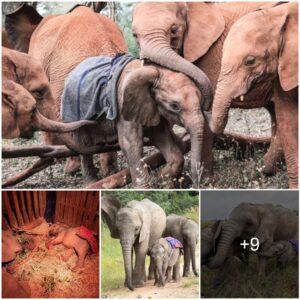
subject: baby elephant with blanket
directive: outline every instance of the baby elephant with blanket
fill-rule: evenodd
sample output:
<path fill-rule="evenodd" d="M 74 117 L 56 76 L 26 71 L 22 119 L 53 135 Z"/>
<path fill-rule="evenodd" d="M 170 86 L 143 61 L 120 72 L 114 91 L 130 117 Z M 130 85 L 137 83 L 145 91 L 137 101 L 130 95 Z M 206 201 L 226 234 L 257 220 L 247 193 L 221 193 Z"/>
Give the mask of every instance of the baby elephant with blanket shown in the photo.
<path fill-rule="evenodd" d="M 167 237 L 165 238 L 161 238 L 155 242 L 150 251 L 151 261 L 154 267 L 155 280 L 154 285 L 158 285 L 158 287 L 165 286 L 165 282 L 171 281 L 172 277 L 172 268 L 173 270 L 173 281 L 180 281 L 180 258 L 183 247 L 181 242 L 171 237 Z"/>
<path fill-rule="evenodd" d="M 72 228 L 62 225 L 53 224 L 49 227 L 48 236 L 53 238 L 48 239 L 45 244 L 48 249 L 52 249 L 56 245 L 62 244 L 68 249 L 65 254 L 62 258 L 65 261 L 67 261 L 75 251 L 78 257 L 76 265 L 73 269 L 73 271 L 84 267 L 84 260 L 90 249 L 94 253 L 98 251 L 97 242 L 95 238 L 90 230 L 83 226 Z"/>
<path fill-rule="evenodd" d="M 85 60 L 72 71 L 66 80 L 62 100 L 61 114 L 64 121 L 69 122 L 76 120 L 95 120 L 96 124 L 80 129 L 75 133 L 76 145 L 67 145 L 72 149 L 82 154 L 82 166 L 86 181 L 91 182 L 97 180 L 97 176 L 92 157 L 90 154 L 99 152 L 99 147 L 106 145 L 118 143 L 126 156 L 134 187 L 148 188 L 150 184 L 150 176 L 147 164 L 143 160 L 143 137 L 148 137 L 153 145 L 160 151 L 166 162 L 158 178 L 171 180 L 181 174 L 184 162 L 184 146 L 172 129 L 174 123 L 183 126 L 190 135 L 191 145 L 191 176 L 194 184 L 197 188 L 200 184 L 199 167 L 205 158 L 201 158 L 203 151 L 202 146 L 205 122 L 202 111 L 205 107 L 201 92 L 202 88 L 186 75 L 172 71 L 154 64 L 145 63 L 126 54 L 113 57 L 92 57 Z M 210 83 L 206 82 L 205 92 L 210 91 Z M 204 173 L 208 171 L 204 162 Z"/>

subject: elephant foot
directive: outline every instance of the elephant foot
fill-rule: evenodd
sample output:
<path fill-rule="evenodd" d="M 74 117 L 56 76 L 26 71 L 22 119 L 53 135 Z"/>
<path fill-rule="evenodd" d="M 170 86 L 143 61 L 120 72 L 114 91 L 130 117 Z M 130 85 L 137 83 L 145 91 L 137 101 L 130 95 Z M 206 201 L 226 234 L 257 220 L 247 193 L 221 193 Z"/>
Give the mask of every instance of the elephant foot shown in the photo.
<path fill-rule="evenodd" d="M 184 271 L 183 273 L 183 277 L 189 277 L 190 275 L 190 271 Z"/>
<path fill-rule="evenodd" d="M 90 176 L 86 176 L 84 180 L 86 186 L 87 186 L 96 182 L 99 180 L 97 176 L 95 175 L 88 175 Z"/>
<path fill-rule="evenodd" d="M 77 273 L 81 273 L 83 268 L 83 265 L 80 265 L 78 264 L 72 268 L 71 267 L 71 271 Z"/>
<path fill-rule="evenodd" d="M 141 281 L 135 281 L 134 280 L 133 285 L 135 288 L 144 287 L 145 286 L 145 282 L 140 280 Z"/>
<path fill-rule="evenodd" d="M 81 165 L 80 158 L 78 157 L 71 157 L 67 159 L 64 169 L 64 174 L 67 174 L 73 176 L 79 169 L 80 171 Z"/>
<path fill-rule="evenodd" d="M 197 277 L 199 277 L 199 272 L 197 270 L 193 270 L 194 275 Z"/>

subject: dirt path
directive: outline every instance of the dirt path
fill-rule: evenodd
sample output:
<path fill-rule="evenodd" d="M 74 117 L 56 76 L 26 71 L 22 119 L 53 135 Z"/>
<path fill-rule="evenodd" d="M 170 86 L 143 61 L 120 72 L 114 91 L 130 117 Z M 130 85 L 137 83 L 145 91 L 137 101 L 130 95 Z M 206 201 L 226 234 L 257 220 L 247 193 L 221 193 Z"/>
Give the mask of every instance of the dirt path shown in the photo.
<path fill-rule="evenodd" d="M 112 290 L 108 292 L 101 292 L 101 298 L 140 298 L 148 299 L 155 298 L 193 298 L 199 298 L 199 294 L 200 284 L 199 277 L 195 277 L 191 269 L 191 275 L 188 277 L 181 278 L 179 282 L 173 282 L 166 283 L 165 287 L 160 287 L 154 286 L 154 280 L 148 280 L 145 286 L 141 288 L 136 288 L 133 292 L 124 287 Z M 200 246 L 198 242 L 196 253 L 196 263 L 198 267 L 198 270 L 200 270 Z M 181 265 L 180 267 L 182 275 L 183 267 L 183 257 L 181 257 Z"/>

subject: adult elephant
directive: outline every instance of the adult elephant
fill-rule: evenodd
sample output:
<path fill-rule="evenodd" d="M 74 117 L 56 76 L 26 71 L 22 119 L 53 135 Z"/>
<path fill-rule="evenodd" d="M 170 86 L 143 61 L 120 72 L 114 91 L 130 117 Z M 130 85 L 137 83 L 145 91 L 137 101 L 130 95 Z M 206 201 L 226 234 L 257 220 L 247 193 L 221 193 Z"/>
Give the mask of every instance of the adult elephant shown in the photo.
<path fill-rule="evenodd" d="M 224 262 L 234 242 L 238 238 L 244 240 L 248 240 L 253 237 L 255 237 L 259 240 L 260 250 L 263 252 L 267 251 L 276 241 L 296 238 L 298 231 L 298 218 L 295 213 L 291 210 L 279 205 L 263 204 L 242 203 L 233 209 L 229 216 L 229 220 L 223 223 L 220 236 L 218 242 L 216 255 L 212 257 L 208 265 L 211 268 L 219 268 Z M 259 256 L 259 273 L 264 275 L 265 269 L 266 258 Z"/>
<path fill-rule="evenodd" d="M 7 14 L 5 18 L 5 26 L 11 46 L 15 49 L 22 52 L 27 52 L 33 57 L 39 60 L 42 64 L 50 83 L 51 88 L 55 101 L 54 105 L 49 103 L 49 110 L 41 111 L 44 115 L 52 114 L 51 118 L 55 120 L 60 120 L 60 101 L 64 87 L 64 82 L 69 73 L 81 62 L 89 57 L 103 55 L 112 56 L 122 52 L 127 52 L 127 48 L 122 33 L 115 23 L 108 18 L 100 14 L 93 12 L 91 9 L 84 6 L 77 6 L 70 12 L 64 15 L 41 17 L 33 7 L 23 3 L 18 7 Z M 59 135 L 46 135 L 46 142 L 54 144 L 61 144 L 62 142 Z M 69 160 L 65 170 L 71 173 L 78 169 L 79 165 L 75 160 Z M 108 162 L 111 157 L 107 157 L 103 162 Z M 104 167 L 103 173 L 107 173 L 107 167 Z M 38 93 L 36 97 L 42 97 Z"/>
<path fill-rule="evenodd" d="M 217 4 L 200 2 L 189 2 L 185 3 L 175 2 L 146 2 L 137 4 L 134 10 L 132 27 L 133 33 L 139 44 L 141 58 L 147 58 L 161 65 L 188 75 L 198 83 L 201 91 L 201 84 L 209 79 L 214 90 L 221 68 L 222 49 L 224 41 L 231 26 L 241 17 L 263 6 L 272 4 L 254 2 L 222 3 Z M 236 98 L 232 103 L 232 107 L 253 108 L 264 106 L 272 110 L 271 95 L 271 84 L 265 83 L 247 95 L 241 100 Z M 207 127 L 205 133 L 202 156 L 205 170 L 204 175 L 212 176 L 213 155 L 212 149 L 213 143 L 213 136 Z M 271 147 L 265 157 L 265 165 L 264 172 L 270 174 L 274 172 L 273 162 L 282 156 L 278 139 L 272 139 Z M 202 99 L 202 106 L 204 110 L 209 110 L 211 103 L 207 97 Z M 157 16 L 156 21 L 153 23 L 153 16 Z"/>
<path fill-rule="evenodd" d="M 155 203 L 147 199 L 140 201 L 131 201 L 122 207 L 120 201 L 115 198 L 110 197 L 106 197 L 101 200 L 101 210 L 109 228 L 111 233 L 111 237 L 120 239 L 123 254 L 125 273 L 126 275 L 125 284 L 130 290 L 134 290 L 134 288 L 143 286 L 146 280 L 145 259 L 147 254 L 158 239 L 161 238 L 166 226 L 166 216 L 162 208 Z M 133 248 L 135 252 L 135 264 L 133 269 L 132 254 Z"/>
<path fill-rule="evenodd" d="M 165 237 L 170 236 L 175 238 L 179 240 L 183 244 L 184 250 L 184 262 L 183 277 L 187 277 L 190 272 L 190 266 L 192 262 L 192 268 L 195 276 L 199 276 L 199 273 L 197 269 L 196 256 L 196 248 L 199 238 L 199 225 L 194 221 L 192 219 L 174 214 L 172 214 L 167 217 L 166 231 L 165 229 L 164 235 Z"/>
<path fill-rule="evenodd" d="M 280 3 L 273 7 L 253 12 L 240 19 L 232 26 L 224 43 L 221 71 L 219 77 L 214 100 L 212 116 L 212 130 L 217 133 L 223 132 L 227 121 L 229 108 L 233 104 L 232 99 L 238 97 L 245 98 L 256 86 L 272 85 L 271 91 L 274 95 L 275 110 L 278 133 L 284 153 L 291 188 L 298 188 L 298 2 Z"/>

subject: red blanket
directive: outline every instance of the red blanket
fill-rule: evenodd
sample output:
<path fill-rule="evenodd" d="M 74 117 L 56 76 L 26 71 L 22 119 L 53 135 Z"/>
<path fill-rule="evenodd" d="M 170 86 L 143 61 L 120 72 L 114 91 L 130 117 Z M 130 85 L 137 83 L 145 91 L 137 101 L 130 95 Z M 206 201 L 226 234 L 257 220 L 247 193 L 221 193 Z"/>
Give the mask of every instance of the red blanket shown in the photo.
<path fill-rule="evenodd" d="M 80 226 L 78 230 L 77 235 L 87 240 L 90 246 L 93 253 L 96 253 L 98 250 L 98 246 L 96 238 L 95 238 L 90 230 L 84 226 Z"/>

